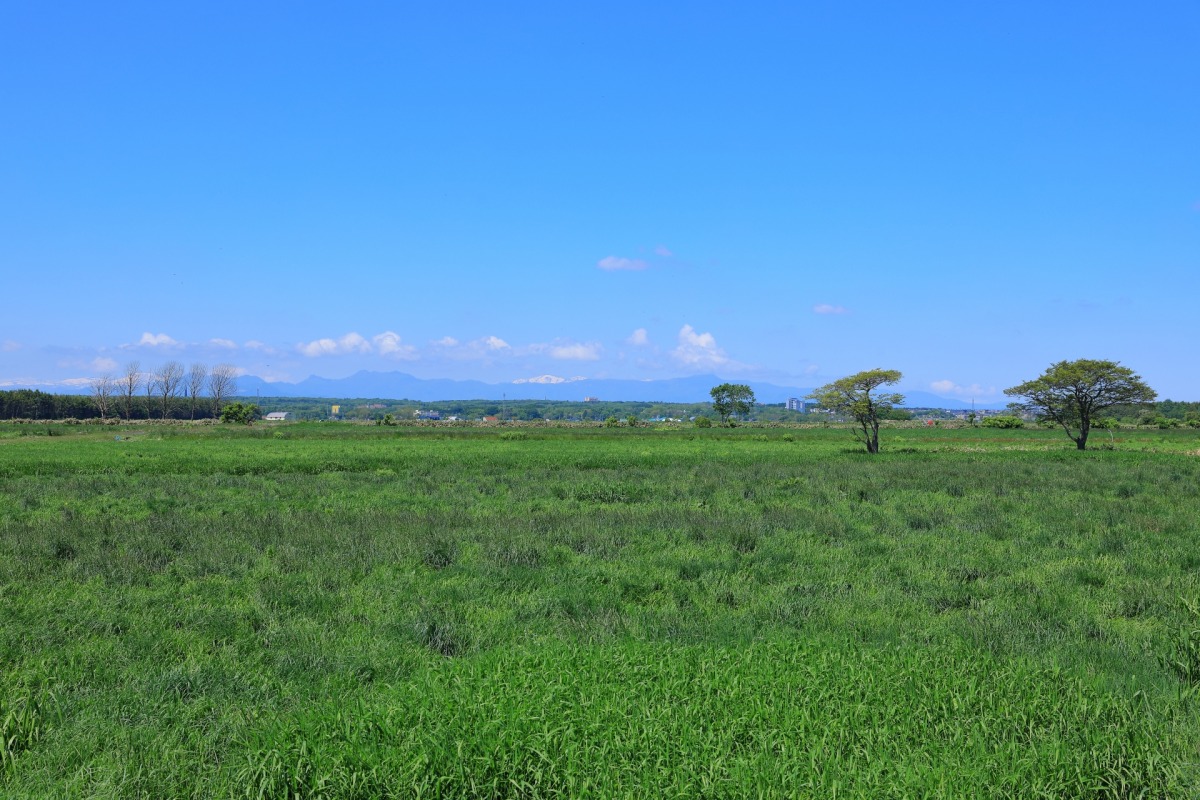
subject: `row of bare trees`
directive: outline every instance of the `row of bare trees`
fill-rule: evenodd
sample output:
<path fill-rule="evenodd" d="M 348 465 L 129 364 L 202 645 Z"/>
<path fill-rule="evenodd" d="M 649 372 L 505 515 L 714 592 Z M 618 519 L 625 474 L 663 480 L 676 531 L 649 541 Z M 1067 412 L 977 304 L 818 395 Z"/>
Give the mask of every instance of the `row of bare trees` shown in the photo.
<path fill-rule="evenodd" d="M 194 363 L 187 370 L 179 361 L 169 361 L 153 369 L 143 371 L 140 362 L 135 360 L 128 363 L 119 375 L 103 374 L 90 382 L 91 396 L 102 418 L 107 418 L 110 413 L 132 419 L 137 402 L 144 392 L 147 419 L 152 418 L 155 406 L 159 407 L 161 419 L 169 418 L 178 398 L 186 399 L 190 419 L 195 419 L 198 408 L 203 413 L 207 403 L 213 416 L 219 415 L 224 402 L 237 393 L 237 369 L 230 364 L 220 364 L 210 368 L 202 363 Z"/>

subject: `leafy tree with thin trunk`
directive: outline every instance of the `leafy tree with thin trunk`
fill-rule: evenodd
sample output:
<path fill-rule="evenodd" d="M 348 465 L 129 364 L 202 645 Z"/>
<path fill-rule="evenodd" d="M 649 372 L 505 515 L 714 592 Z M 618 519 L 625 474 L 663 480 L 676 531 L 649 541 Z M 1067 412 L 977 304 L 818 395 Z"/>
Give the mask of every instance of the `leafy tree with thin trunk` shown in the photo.
<path fill-rule="evenodd" d="M 120 379 L 119 388 L 124 408 L 126 420 L 132 419 L 132 413 L 134 398 L 142 384 L 142 375 L 139 361 L 128 362 Z"/>
<path fill-rule="evenodd" d="M 111 405 L 114 393 L 117 387 L 111 374 L 105 374 L 93 379 L 90 383 L 91 397 L 99 412 L 102 419 L 106 419 Z"/>
<path fill-rule="evenodd" d="M 1130 369 L 1113 361 L 1080 359 L 1073 361 L 1061 361 L 1053 364 L 1038 378 L 1004 390 L 1006 395 L 1024 399 L 1014 405 L 1024 411 L 1030 411 L 1061 426 L 1079 450 L 1084 450 L 1097 413 L 1116 405 L 1141 405 L 1152 403 L 1158 394 Z"/>
<path fill-rule="evenodd" d="M 189 409 L 190 419 L 194 420 L 197 403 L 199 398 L 203 392 L 208 380 L 208 367 L 202 363 L 193 363 L 190 368 L 186 380 L 186 388 L 189 401 Z"/>
<path fill-rule="evenodd" d="M 223 401 L 237 394 L 237 371 L 235 367 L 229 364 L 219 364 L 213 367 L 208 377 L 209 394 L 212 400 L 214 416 L 220 417 Z"/>
<path fill-rule="evenodd" d="M 713 408 L 720 417 L 722 425 L 728 424 L 731 417 L 735 414 L 747 415 L 755 400 L 755 396 L 749 385 L 741 384 L 724 383 L 710 389 Z"/>
<path fill-rule="evenodd" d="M 162 417 L 165 421 L 169 416 L 170 402 L 178 393 L 184 378 L 184 368 L 180 362 L 172 360 L 165 363 L 154 373 L 154 383 L 161 398 L 162 410 Z"/>
<path fill-rule="evenodd" d="M 808 397 L 822 407 L 852 417 L 859 426 L 854 435 L 864 443 L 868 453 L 875 454 L 879 452 L 879 434 L 880 420 L 895 406 L 904 402 L 904 395 L 896 393 L 872 394 L 878 387 L 894 384 L 901 380 L 902 373 L 895 370 L 873 369 L 842 378 L 815 390 Z"/>

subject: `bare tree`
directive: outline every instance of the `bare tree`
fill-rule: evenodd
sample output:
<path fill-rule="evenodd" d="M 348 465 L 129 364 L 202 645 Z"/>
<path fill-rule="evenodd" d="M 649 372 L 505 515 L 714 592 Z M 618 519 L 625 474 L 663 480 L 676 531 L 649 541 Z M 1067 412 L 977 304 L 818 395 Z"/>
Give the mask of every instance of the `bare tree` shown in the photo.
<path fill-rule="evenodd" d="M 126 419 L 132 419 L 133 400 L 142 382 L 140 363 L 136 360 L 128 363 L 119 381 L 118 388 L 123 402 Z"/>
<path fill-rule="evenodd" d="M 219 417 L 223 401 L 228 398 L 236 395 L 238 389 L 237 384 L 237 371 L 235 367 L 229 364 L 220 364 L 213 367 L 208 377 L 209 393 L 212 399 L 214 416 Z"/>
<path fill-rule="evenodd" d="M 162 407 L 162 417 L 165 421 L 169 416 L 169 408 L 170 400 L 177 395 L 184 378 L 184 368 L 180 362 L 172 360 L 165 363 L 154 372 L 153 382 L 158 393 L 161 397 Z"/>
<path fill-rule="evenodd" d="M 110 374 L 105 374 L 93 379 L 90 383 L 91 395 L 92 399 L 100 413 L 101 419 L 106 419 L 117 385 Z"/>
<path fill-rule="evenodd" d="M 146 415 L 148 420 L 152 419 L 153 400 L 158 390 L 157 380 L 155 374 L 152 370 L 145 375 L 144 380 Z"/>
<path fill-rule="evenodd" d="M 208 369 L 206 365 L 201 363 L 192 363 L 186 379 L 186 389 L 189 402 L 190 419 L 194 420 L 196 407 L 198 399 L 204 390 L 208 377 Z"/>

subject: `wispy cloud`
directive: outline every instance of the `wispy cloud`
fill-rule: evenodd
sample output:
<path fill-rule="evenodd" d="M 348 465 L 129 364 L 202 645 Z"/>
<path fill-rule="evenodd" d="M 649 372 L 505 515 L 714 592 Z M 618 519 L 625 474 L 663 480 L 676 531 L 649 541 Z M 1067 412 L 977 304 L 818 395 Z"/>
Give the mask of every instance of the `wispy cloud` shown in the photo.
<path fill-rule="evenodd" d="M 449 336 L 445 336 L 440 339 L 431 342 L 431 344 L 440 347 L 455 347 L 459 345 L 459 341 L 453 337 Z"/>
<path fill-rule="evenodd" d="M 209 345 L 217 348 L 230 350 L 237 349 L 238 345 L 234 341 L 223 338 L 211 338 L 208 342 Z"/>
<path fill-rule="evenodd" d="M 607 271 L 639 271 L 647 269 L 648 265 L 644 260 L 613 256 L 608 256 L 598 261 L 597 266 L 599 269 Z"/>
<path fill-rule="evenodd" d="M 629 337 L 625 341 L 626 343 L 635 346 L 645 346 L 650 343 L 647 330 L 646 328 L 638 328 L 631 333 Z"/>
<path fill-rule="evenodd" d="M 998 392 L 995 386 L 984 387 L 976 383 L 965 386 L 960 385 L 951 380 L 940 380 L 930 383 L 930 389 L 939 394 L 949 394 L 961 398 L 988 398 L 997 396 Z"/>
<path fill-rule="evenodd" d="M 695 367 L 714 367 L 729 364 L 730 360 L 725 353 L 717 344 L 714 336 L 710 332 L 699 333 L 689 324 L 684 324 L 678 335 L 678 344 L 671 354 L 675 360 L 685 365 Z"/>
<path fill-rule="evenodd" d="M 364 353 L 372 351 L 371 343 L 359 334 L 351 331 L 338 339 L 322 338 L 306 343 L 297 344 L 296 348 L 300 353 L 308 357 L 315 357 L 353 353 Z"/>
<path fill-rule="evenodd" d="M 664 245 L 659 244 L 654 249 L 654 253 L 659 256 L 665 258 L 670 258 L 674 256 L 674 253 Z"/>
<path fill-rule="evenodd" d="M 16 341 L 5 339 L 0 345 L 0 351 L 7 352 L 14 352 L 22 348 L 22 344 Z"/>
<path fill-rule="evenodd" d="M 97 357 L 90 362 L 93 369 L 104 372 L 116 370 L 118 366 L 118 362 L 113 359 L 106 357 Z"/>
<path fill-rule="evenodd" d="M 249 340 L 243 343 L 243 347 L 247 350 L 257 351 L 265 355 L 272 356 L 278 353 L 278 349 L 258 340 Z"/>
<path fill-rule="evenodd" d="M 814 313 L 824 315 L 839 315 L 849 313 L 848 309 L 842 306 L 824 303 L 813 306 Z"/>
<path fill-rule="evenodd" d="M 548 350 L 550 357 L 559 360 L 577 360 L 594 361 L 600 358 L 603 348 L 599 343 L 567 343 L 551 345 Z"/>

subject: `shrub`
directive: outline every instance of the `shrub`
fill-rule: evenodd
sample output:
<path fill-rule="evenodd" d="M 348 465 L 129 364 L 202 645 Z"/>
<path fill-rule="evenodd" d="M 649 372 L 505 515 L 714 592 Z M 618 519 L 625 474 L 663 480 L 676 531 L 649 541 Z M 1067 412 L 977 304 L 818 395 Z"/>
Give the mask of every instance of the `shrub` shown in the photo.
<path fill-rule="evenodd" d="M 615 416 L 610 416 L 604 421 L 604 426 L 608 428 L 615 428 L 620 426 L 620 420 Z"/>
<path fill-rule="evenodd" d="M 700 416 L 695 419 L 694 423 L 695 427 L 700 428 L 710 428 L 714 425 L 711 419 L 707 417 Z"/>
<path fill-rule="evenodd" d="M 1020 418 L 1013 416 L 995 416 L 982 419 L 982 427 L 1005 429 L 1019 429 L 1024 427 L 1024 423 Z"/>
<path fill-rule="evenodd" d="M 234 402 L 225 406 L 222 410 L 220 419 L 224 423 L 234 423 L 251 425 L 259 415 L 260 411 L 258 404 L 250 403 Z"/>

